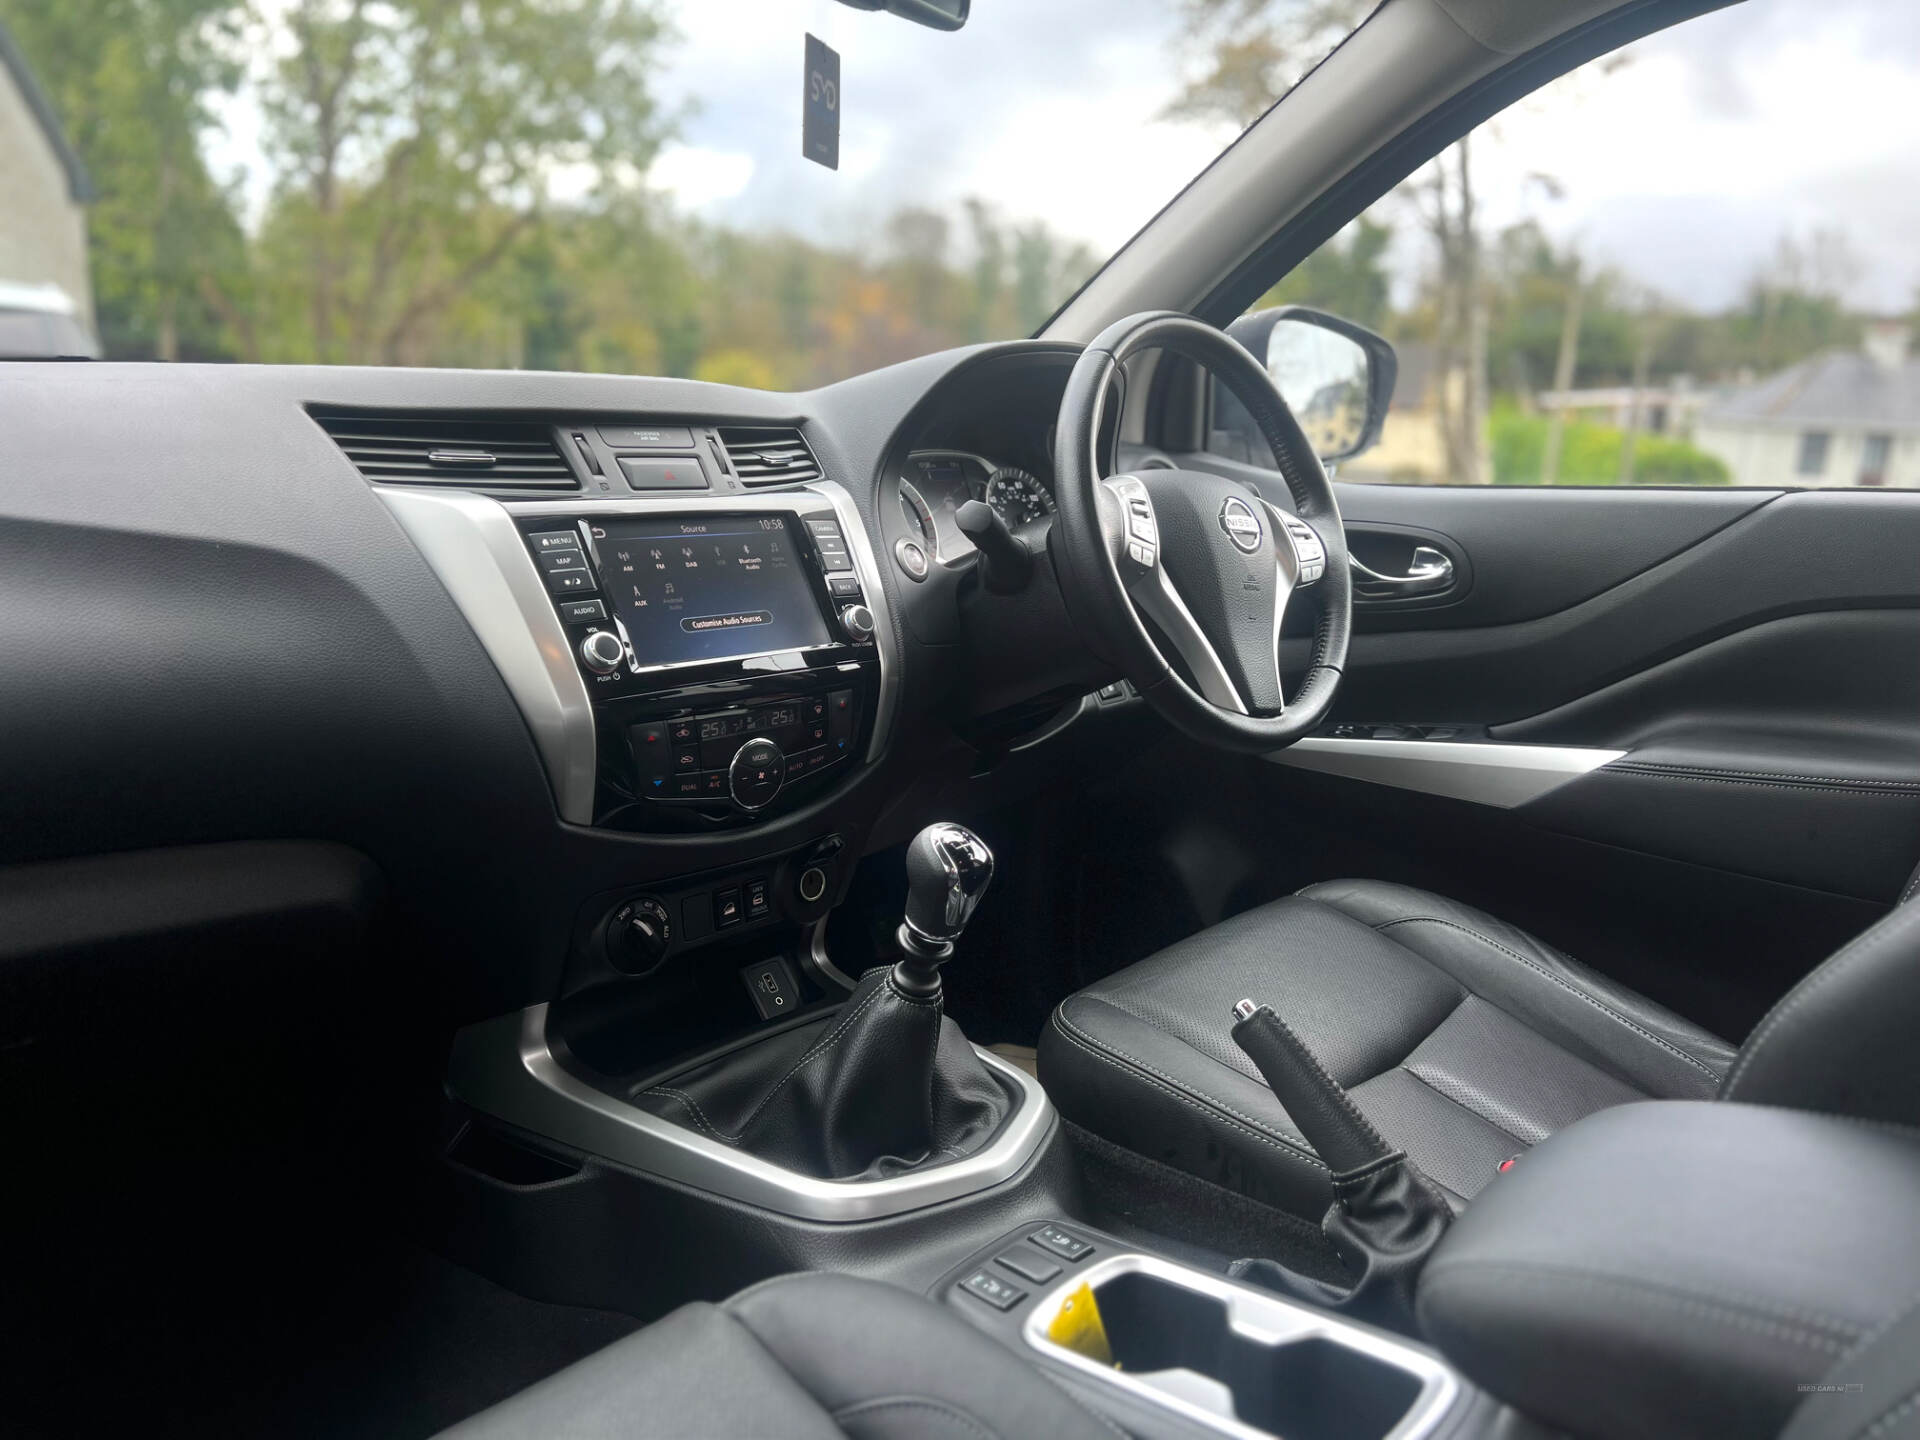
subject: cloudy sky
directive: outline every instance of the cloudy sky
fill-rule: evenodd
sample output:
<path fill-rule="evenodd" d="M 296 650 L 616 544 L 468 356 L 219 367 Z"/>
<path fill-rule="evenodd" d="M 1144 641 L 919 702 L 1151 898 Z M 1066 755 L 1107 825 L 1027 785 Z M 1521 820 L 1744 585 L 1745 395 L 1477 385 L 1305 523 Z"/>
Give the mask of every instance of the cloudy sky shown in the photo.
<path fill-rule="evenodd" d="M 1232 130 L 1158 118 L 1179 83 L 1178 0 L 978 0 L 966 29 L 948 35 L 825 0 L 670 0 L 680 37 L 653 82 L 669 103 L 687 107 L 679 138 L 649 176 L 683 208 L 738 226 L 783 226 L 835 243 L 876 248 L 883 217 L 904 203 L 956 210 L 963 196 L 983 196 L 1011 220 L 1038 218 L 1106 255 L 1123 242 L 1232 137 Z M 1872 309 L 1908 309 L 1920 278 L 1920 5 L 1911 0 L 1749 0 L 1633 46 L 1631 63 L 1603 75 L 1590 68 L 1555 84 L 1495 121 L 1476 152 L 1486 214 L 1494 225 L 1531 216 L 1596 259 L 1699 309 L 1728 305 L 1784 235 L 1841 230 L 1855 259 L 1848 297 Z M 803 34 L 810 30 L 842 52 L 844 97 L 840 171 L 828 172 L 800 157 Z M 257 169 L 257 122 L 241 103 L 215 156 L 224 167 Z M 1397 253 L 1407 282 L 1423 257 L 1411 242 Z M 1559 199 L 1530 177 L 1544 172 L 1558 181 Z"/>

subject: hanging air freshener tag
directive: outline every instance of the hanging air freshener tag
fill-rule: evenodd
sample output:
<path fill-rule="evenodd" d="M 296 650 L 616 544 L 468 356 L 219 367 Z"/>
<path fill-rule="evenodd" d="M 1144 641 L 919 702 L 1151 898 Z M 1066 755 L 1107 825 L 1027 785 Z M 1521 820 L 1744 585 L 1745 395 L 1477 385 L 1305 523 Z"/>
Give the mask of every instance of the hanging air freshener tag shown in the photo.
<path fill-rule="evenodd" d="M 837 172 L 839 155 L 840 111 L 840 55 L 809 32 L 805 37 L 805 77 L 803 123 L 803 156 Z"/>

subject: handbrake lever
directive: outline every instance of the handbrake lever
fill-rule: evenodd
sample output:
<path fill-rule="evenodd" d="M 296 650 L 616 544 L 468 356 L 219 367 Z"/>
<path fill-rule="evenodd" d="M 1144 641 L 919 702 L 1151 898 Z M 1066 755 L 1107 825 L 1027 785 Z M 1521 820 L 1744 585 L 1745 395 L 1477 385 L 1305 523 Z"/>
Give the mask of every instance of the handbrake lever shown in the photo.
<path fill-rule="evenodd" d="M 1344 1265 L 1358 1277 L 1347 1290 L 1307 1277 L 1269 1260 L 1238 1261 L 1231 1273 L 1315 1305 L 1418 1336 L 1413 1297 L 1420 1271 L 1452 1220 L 1452 1210 L 1438 1188 L 1404 1153 L 1388 1144 L 1307 1045 L 1271 1008 L 1244 998 L 1234 1006 L 1233 1039 L 1264 1076 L 1290 1118 L 1333 1173 L 1334 1202 L 1322 1219 L 1322 1228 Z"/>

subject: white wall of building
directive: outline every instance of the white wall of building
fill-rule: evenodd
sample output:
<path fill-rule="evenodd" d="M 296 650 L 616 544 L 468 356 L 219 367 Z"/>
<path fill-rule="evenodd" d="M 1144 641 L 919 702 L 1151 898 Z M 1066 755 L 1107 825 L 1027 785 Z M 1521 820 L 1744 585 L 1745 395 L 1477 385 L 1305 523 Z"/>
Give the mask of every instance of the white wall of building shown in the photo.
<path fill-rule="evenodd" d="M 1867 438 L 1866 431 L 1831 429 L 1824 470 L 1817 476 L 1801 475 L 1798 470 L 1802 429 L 1751 424 L 1731 424 L 1704 416 L 1696 425 L 1692 443 L 1728 464 L 1734 486 L 1843 488 L 1858 486 Z M 1895 433 L 1884 480 L 1888 487 L 1920 488 L 1920 433 Z"/>
<path fill-rule="evenodd" d="M 95 328 L 89 274 L 85 208 L 72 198 L 67 171 L 4 66 L 0 66 L 0 280 L 32 284 L 56 284 L 75 302 L 79 317 L 90 331 Z"/>

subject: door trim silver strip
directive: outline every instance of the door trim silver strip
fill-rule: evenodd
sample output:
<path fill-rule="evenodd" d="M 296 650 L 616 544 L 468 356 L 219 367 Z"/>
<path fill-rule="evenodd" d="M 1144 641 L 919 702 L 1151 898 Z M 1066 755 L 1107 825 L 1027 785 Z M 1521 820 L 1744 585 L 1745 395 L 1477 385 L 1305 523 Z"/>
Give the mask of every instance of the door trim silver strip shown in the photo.
<path fill-rule="evenodd" d="M 1521 806 L 1626 755 L 1622 750 L 1476 742 L 1309 737 L 1265 756 L 1270 762 L 1502 808 Z"/>
<path fill-rule="evenodd" d="M 446 1080 L 449 1093 L 472 1108 L 525 1131 L 651 1175 L 788 1216 L 831 1223 L 851 1223 L 882 1218 L 971 1196 L 1006 1181 L 1026 1166 L 1055 1129 L 1055 1111 L 1037 1080 L 976 1046 L 980 1060 L 1013 1084 L 1020 1103 L 992 1141 L 978 1153 L 928 1169 L 874 1181 L 829 1181 L 801 1175 L 722 1144 L 624 1102 L 585 1083 L 560 1065 L 546 1039 L 547 1004 L 464 1028 L 455 1036 Z"/>

